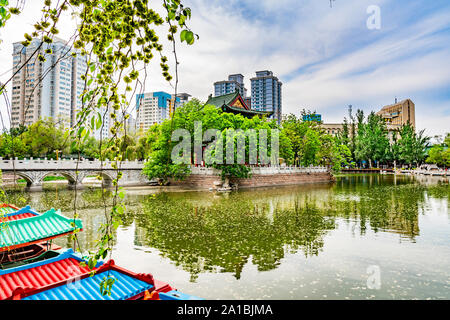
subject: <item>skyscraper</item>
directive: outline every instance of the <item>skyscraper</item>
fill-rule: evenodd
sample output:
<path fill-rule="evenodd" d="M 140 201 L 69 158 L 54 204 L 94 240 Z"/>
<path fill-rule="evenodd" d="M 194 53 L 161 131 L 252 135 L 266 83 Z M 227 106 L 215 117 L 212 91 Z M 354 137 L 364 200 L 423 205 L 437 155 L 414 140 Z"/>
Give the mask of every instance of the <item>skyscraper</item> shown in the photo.
<path fill-rule="evenodd" d="M 33 39 L 28 47 L 24 47 L 20 41 L 13 44 L 13 73 L 18 72 L 13 76 L 12 86 L 11 127 L 16 127 L 22 124 L 26 126 L 30 125 L 41 119 L 50 117 L 58 122 L 62 122 L 67 127 L 74 126 L 76 122 L 76 116 L 82 106 L 81 95 L 83 91 L 85 82 L 81 77 L 87 70 L 86 58 L 78 54 L 72 57 L 72 53 L 78 53 L 63 40 L 55 37 L 52 44 L 43 43 L 40 39 Z M 101 109 L 100 113 L 104 119 L 103 129 L 95 130 L 94 135 L 96 139 L 109 137 L 109 116 L 103 117 L 106 109 Z M 38 58 L 39 54 L 45 57 L 46 61 L 42 62 Z M 52 53 L 45 53 L 49 48 Z M 25 64 L 27 65 L 20 69 Z"/>
<path fill-rule="evenodd" d="M 259 111 L 274 111 L 272 118 L 276 118 L 279 123 L 282 117 L 282 83 L 274 76 L 272 71 L 265 70 L 256 72 L 256 77 L 250 79 L 251 81 L 251 109 Z"/>
<path fill-rule="evenodd" d="M 136 94 L 136 126 L 137 130 L 147 131 L 152 125 L 156 123 L 160 124 L 164 120 L 169 118 L 170 107 L 173 101 L 171 94 L 164 92 L 152 92 L 150 93 Z M 177 98 L 177 102 L 180 100 Z"/>
<path fill-rule="evenodd" d="M 234 93 L 237 89 L 242 97 L 246 97 L 247 91 L 247 90 L 244 86 L 244 76 L 241 74 L 234 74 L 228 76 L 228 80 L 220 81 L 214 83 L 214 96 L 219 96 L 231 93 Z"/>
<path fill-rule="evenodd" d="M 16 127 L 21 124 L 29 125 L 43 118 L 51 117 L 58 121 L 63 121 L 66 126 L 74 125 L 76 110 L 82 106 L 79 97 L 82 90 L 81 74 L 86 71 L 86 62 L 81 56 L 73 57 L 71 49 L 64 40 L 56 38 L 52 44 L 43 43 L 38 39 L 33 39 L 28 47 L 25 47 L 19 42 L 13 44 L 13 73 L 18 72 L 14 76 L 12 82 L 12 101 L 11 126 Z M 42 62 L 37 58 L 40 53 L 47 60 Z M 45 53 L 46 49 L 51 49 L 51 53 Z M 27 64 L 19 71 L 20 66 Z"/>

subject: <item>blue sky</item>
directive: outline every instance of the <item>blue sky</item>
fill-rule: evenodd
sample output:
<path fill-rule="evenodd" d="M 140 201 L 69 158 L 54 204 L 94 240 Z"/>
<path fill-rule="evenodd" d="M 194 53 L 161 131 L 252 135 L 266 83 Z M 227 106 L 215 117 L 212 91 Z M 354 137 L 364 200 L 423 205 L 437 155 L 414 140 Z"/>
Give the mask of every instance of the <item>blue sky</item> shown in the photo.
<path fill-rule="evenodd" d="M 354 0 L 335 0 L 331 9 L 328 0 L 284 0 L 210 1 L 198 0 L 189 2 L 194 12 L 192 23 L 194 29 L 201 37 L 195 48 L 187 48 L 183 53 L 201 58 L 203 67 L 189 59 L 190 67 L 181 66 L 192 71 L 197 67 L 202 70 L 194 76 L 181 76 L 187 80 L 181 87 L 204 96 L 212 92 L 212 82 L 226 78 L 227 74 L 240 72 L 245 75 L 248 90 L 250 86 L 249 80 L 257 69 L 271 69 L 283 82 L 283 113 L 299 113 L 303 107 L 320 112 L 326 122 L 340 122 L 347 113 L 347 105 L 367 111 L 376 110 L 399 99 L 410 98 L 416 103 L 416 120 L 419 128 L 427 128 L 428 135 L 443 134 L 450 131 L 450 2 L 446 1 Z M 378 5 L 381 10 L 381 30 L 368 30 L 366 23 L 369 16 L 366 11 L 369 5 Z M 204 89 L 205 82 L 210 86 Z"/>
<path fill-rule="evenodd" d="M 272 70 L 283 83 L 283 113 L 298 114 L 303 107 L 321 113 L 325 122 L 341 122 L 346 115 L 349 104 L 368 112 L 379 109 L 384 105 L 393 103 L 395 98 L 401 99 L 410 98 L 416 103 L 416 124 L 419 129 L 426 128 L 427 135 L 444 134 L 450 131 L 450 0 L 334 0 L 332 9 L 328 0 L 184 0 L 185 5 L 192 8 L 191 28 L 201 37 L 194 46 L 178 45 L 180 82 L 178 89 L 204 101 L 213 90 L 213 82 L 226 79 L 228 74 L 241 73 L 245 76 L 246 88 L 250 89 L 250 80 L 257 70 Z M 40 15 L 38 5 L 41 1 L 29 2 L 20 18 L 14 17 L 0 35 L 3 42 L 0 46 L 0 70 L 8 70 L 11 66 L 12 43 L 21 39 Z M 159 61 L 155 60 L 151 66 L 146 91 L 174 91 L 160 74 Z M 368 30 L 366 23 L 369 16 L 366 11 L 371 4 L 381 8 L 381 30 Z M 67 17 L 59 36 L 69 39 L 74 27 L 74 22 Z M 1 82 L 8 75 L 1 75 Z"/>

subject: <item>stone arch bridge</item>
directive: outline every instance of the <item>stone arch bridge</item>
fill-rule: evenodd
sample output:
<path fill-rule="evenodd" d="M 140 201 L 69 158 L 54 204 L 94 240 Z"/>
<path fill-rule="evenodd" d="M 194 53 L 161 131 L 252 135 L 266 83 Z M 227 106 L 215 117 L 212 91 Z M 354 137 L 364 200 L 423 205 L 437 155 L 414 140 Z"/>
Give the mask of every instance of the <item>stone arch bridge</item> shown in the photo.
<path fill-rule="evenodd" d="M 112 181 L 117 177 L 117 171 L 111 167 L 113 161 L 105 161 L 102 163 L 98 160 L 91 161 L 89 160 L 80 160 L 77 167 L 77 161 L 73 159 L 67 160 L 28 159 L 18 160 L 6 160 L 0 157 L 0 169 L 3 173 L 7 173 L 11 174 L 15 172 L 16 175 L 26 180 L 27 186 L 30 190 L 34 191 L 41 190 L 43 181 L 46 176 L 58 174 L 64 176 L 69 182 L 69 187 L 74 187 L 75 185 L 80 189 L 84 188 L 82 182 L 87 176 L 94 175 L 102 177 L 103 186 L 108 187 L 112 185 Z M 121 165 L 122 176 L 118 185 L 125 186 L 149 185 L 150 181 L 141 173 L 144 165 L 143 161 L 123 161 Z"/>

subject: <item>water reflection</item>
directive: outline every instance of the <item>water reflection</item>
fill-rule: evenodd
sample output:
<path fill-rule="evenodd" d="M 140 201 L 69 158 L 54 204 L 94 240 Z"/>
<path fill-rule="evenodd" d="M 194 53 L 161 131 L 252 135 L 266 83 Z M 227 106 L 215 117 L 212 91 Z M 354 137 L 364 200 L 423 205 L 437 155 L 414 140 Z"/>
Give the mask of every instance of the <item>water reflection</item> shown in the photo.
<path fill-rule="evenodd" d="M 383 274 L 395 283 L 401 278 L 412 286 L 405 293 L 415 292 L 414 286 L 429 286 L 422 292 L 444 292 L 449 286 L 450 280 L 443 270 L 448 270 L 450 259 L 448 252 L 450 226 L 449 205 L 450 191 L 448 180 L 428 177 L 365 175 L 340 176 L 335 184 L 329 184 L 247 190 L 226 194 L 218 194 L 207 192 L 186 192 L 164 193 L 154 189 L 130 189 L 125 198 L 127 210 L 121 230 L 131 239 L 119 235 L 115 255 L 128 257 L 132 254 L 141 257 L 140 263 L 145 264 L 144 256 L 158 256 L 162 260 L 151 260 L 152 272 L 163 271 L 170 263 L 180 274 L 172 273 L 175 278 L 185 273 L 189 275 L 188 280 L 198 286 L 208 286 L 200 279 L 200 275 L 229 275 L 248 286 L 257 286 L 261 280 L 251 278 L 274 273 L 286 288 L 300 281 L 306 298 L 317 291 L 318 282 L 322 281 L 324 290 L 344 291 L 346 296 L 353 296 L 347 292 L 364 287 L 354 279 L 364 279 L 366 265 L 379 264 L 383 266 Z M 100 191 L 87 189 L 77 193 L 78 211 L 85 227 L 78 237 L 83 250 L 94 249 L 98 226 L 104 221 L 103 202 Z M 73 215 L 74 193 L 66 190 L 48 191 L 42 193 L 14 194 L 18 202 L 30 203 L 40 212 L 52 207 L 59 208 L 68 216 Z M 290 289 L 289 294 L 277 287 L 278 295 L 269 297 L 298 297 L 299 287 Z M 395 297 L 400 289 L 388 287 L 382 297 Z M 434 266 L 426 256 L 431 252 L 441 262 Z M 428 279 L 417 280 L 415 274 L 428 274 Z M 219 296 L 211 286 L 206 289 L 213 296 Z M 59 244 L 72 246 L 65 238 Z M 278 271 L 284 267 L 295 271 Z M 189 284 L 180 282 L 187 290 Z M 245 273 L 254 268 L 253 274 Z M 283 280 L 287 276 L 291 280 Z"/>
<path fill-rule="evenodd" d="M 166 257 L 191 273 L 193 279 L 201 272 L 210 271 L 231 272 L 238 280 L 245 264 L 252 258 L 252 262 L 257 266 L 259 271 L 267 271 L 277 267 L 288 249 L 291 253 L 301 249 L 306 256 L 317 254 L 323 245 L 322 237 L 326 231 L 334 227 L 334 219 L 326 217 L 308 198 L 304 203 L 297 203 L 294 209 L 274 209 L 273 220 L 269 216 L 270 207 L 268 203 L 257 204 L 236 194 L 230 195 L 229 199 L 214 199 L 206 206 L 193 205 L 189 200 L 174 199 L 165 193 L 146 200 L 143 205 L 144 214 L 137 215 L 136 244 L 156 248 Z"/>
<path fill-rule="evenodd" d="M 201 202 L 167 194 L 161 194 L 144 200 L 142 209 L 144 213 L 137 216 L 136 245 L 157 248 L 166 257 L 190 273 L 193 279 L 200 273 L 207 271 L 232 272 L 238 280 L 243 267 L 252 256 L 252 263 L 258 266 L 258 271 L 266 271 L 276 268 L 287 253 L 293 254 L 301 250 L 305 256 L 318 255 L 324 243 L 324 235 L 335 228 L 337 217 L 349 224 L 358 221 L 360 234 L 364 235 L 368 229 L 378 232 L 382 231 L 396 233 L 413 241 L 419 233 L 418 218 L 419 209 L 424 205 L 425 187 L 417 183 L 408 183 L 407 179 L 396 186 L 379 177 L 344 177 L 334 186 L 311 193 L 292 193 L 292 189 L 282 190 L 280 195 L 270 190 L 265 190 L 237 193 L 225 197 L 207 198 Z"/>

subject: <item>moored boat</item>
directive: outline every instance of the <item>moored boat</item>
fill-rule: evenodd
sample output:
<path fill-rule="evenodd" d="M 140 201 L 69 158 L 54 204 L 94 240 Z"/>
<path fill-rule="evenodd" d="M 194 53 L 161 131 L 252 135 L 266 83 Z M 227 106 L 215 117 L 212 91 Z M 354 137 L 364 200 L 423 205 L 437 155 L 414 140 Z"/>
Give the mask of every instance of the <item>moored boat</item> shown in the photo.
<path fill-rule="evenodd" d="M 7 247 L 7 250 L 0 250 L 0 269 L 7 269 L 13 266 L 27 263 L 33 259 L 40 257 L 40 259 L 44 258 L 48 256 L 52 256 L 55 254 L 45 255 L 48 250 L 58 250 L 62 248 L 48 241 L 43 241 L 41 242 L 33 243 L 22 246 L 17 246 Z M 0 214 L 1 232 L 0 239 L 2 235 L 5 236 L 11 235 L 11 230 L 8 230 L 10 222 L 39 216 L 39 213 L 31 209 L 31 207 L 27 206 L 20 209 L 13 205 L 7 204 L 0 204 Z M 0 240 L 0 247 L 4 243 Z M 14 226 L 18 226 L 15 222 Z"/>
<path fill-rule="evenodd" d="M 37 216 L 40 214 L 30 208 L 32 207 L 28 206 L 24 207 L 20 209 L 10 205 L 7 206 L 9 207 L 1 207 L 0 209 L 4 209 L 0 214 L 0 222 L 4 222 L 23 219 L 32 217 Z"/>
<path fill-rule="evenodd" d="M 72 233 L 77 229 L 82 230 L 82 222 L 78 219 L 71 219 L 61 215 L 60 210 L 51 209 L 43 214 L 21 219 L 8 221 L 6 227 L 2 228 L 0 235 L 0 252 L 6 251 L 31 245 L 32 244 L 39 243 L 46 241 Z"/>
<path fill-rule="evenodd" d="M 17 296 L 24 292 L 36 292 L 43 288 L 47 288 L 61 281 L 66 281 L 71 278 L 85 274 L 89 274 L 91 270 L 86 266 L 79 265 L 83 260 L 80 256 L 74 253 L 72 249 L 70 249 L 54 257 L 42 260 L 35 261 L 24 265 L 18 266 L 5 270 L 0 270 L 0 300 L 11 299 L 17 299 Z M 100 263 L 95 267 L 99 267 Z"/>
<path fill-rule="evenodd" d="M 3 221 L 8 225 L 0 230 L 0 296 L 0 300 L 8 299 L 13 300 L 21 299 L 28 300 L 199 300 L 200 298 L 179 292 L 166 283 L 155 279 L 151 274 L 138 274 L 115 265 L 113 259 L 104 264 L 100 261 L 91 271 L 87 266 L 87 261 L 81 255 L 74 253 L 72 249 L 62 252 L 54 250 L 61 248 L 48 243 L 52 239 L 72 233 L 76 230 L 82 230 L 81 220 L 64 217 L 59 210 L 52 209 L 42 214 L 37 213 L 28 206 L 21 209 L 9 207 L 3 214 Z M 100 291 L 100 284 L 106 275 L 114 279 L 110 295 L 102 295 Z"/>
<path fill-rule="evenodd" d="M 42 242 L 11 250 L 7 251 L 0 252 L 0 269 L 4 269 L 11 268 L 11 266 L 29 263 L 33 259 L 39 257 L 43 258 L 48 256 L 44 254 L 49 251 L 53 251 L 61 249 L 61 247 L 51 243 L 46 242 Z"/>
<path fill-rule="evenodd" d="M 15 206 L 10 204 L 9 204 L 4 203 L 0 204 L 0 217 L 9 213 L 11 213 L 15 211 L 19 210 L 19 208 Z"/>
<path fill-rule="evenodd" d="M 151 274 L 138 274 L 115 265 L 113 259 L 103 265 L 101 261 L 95 266 L 93 275 L 91 270 L 86 266 L 86 261 L 79 254 L 75 254 L 71 248 L 57 257 L 35 262 L 5 271 L 0 271 L 0 299 L 25 300 L 187 300 L 185 299 L 196 300 L 200 298 L 178 292 L 167 283 L 154 279 Z M 103 279 L 109 276 L 115 280 L 112 286 L 110 295 L 102 295 L 100 291 L 100 284 Z M 80 264 L 83 260 L 85 264 Z"/>

